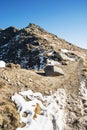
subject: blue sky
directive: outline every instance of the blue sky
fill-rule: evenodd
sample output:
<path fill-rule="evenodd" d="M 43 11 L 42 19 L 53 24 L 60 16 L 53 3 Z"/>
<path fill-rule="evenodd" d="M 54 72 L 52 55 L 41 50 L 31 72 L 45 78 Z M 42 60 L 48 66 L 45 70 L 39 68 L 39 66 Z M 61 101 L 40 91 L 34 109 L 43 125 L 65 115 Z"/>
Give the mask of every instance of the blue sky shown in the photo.
<path fill-rule="evenodd" d="M 66 40 L 83 48 L 86 48 L 87 50 L 87 0 L 0 0 L 0 28 L 6 28 L 10 26 L 15 26 L 19 28 L 21 28 L 25 27 L 30 23 L 34 23 L 40 26 L 46 30 L 57 35 L 57 36 L 62 38 Z"/>

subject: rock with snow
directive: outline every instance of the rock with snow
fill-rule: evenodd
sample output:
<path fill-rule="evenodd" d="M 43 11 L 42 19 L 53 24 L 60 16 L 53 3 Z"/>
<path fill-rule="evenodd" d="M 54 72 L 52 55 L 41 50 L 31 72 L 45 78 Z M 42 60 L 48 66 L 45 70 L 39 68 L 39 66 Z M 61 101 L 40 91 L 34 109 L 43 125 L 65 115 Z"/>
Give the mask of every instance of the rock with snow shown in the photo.
<path fill-rule="evenodd" d="M 61 59 L 64 60 L 68 60 L 69 58 L 66 54 L 62 53 L 60 53 Z"/>
<path fill-rule="evenodd" d="M 66 49 L 61 49 L 61 52 L 66 53 L 68 53 L 70 51 Z"/>
<path fill-rule="evenodd" d="M 67 61 L 75 61 L 75 57 L 73 58 L 70 57 L 63 53 L 61 53 L 59 54 L 62 60 Z"/>
<path fill-rule="evenodd" d="M 47 65 L 57 65 L 55 66 L 60 65 L 61 65 L 61 63 L 57 61 L 51 59 L 47 59 Z"/>

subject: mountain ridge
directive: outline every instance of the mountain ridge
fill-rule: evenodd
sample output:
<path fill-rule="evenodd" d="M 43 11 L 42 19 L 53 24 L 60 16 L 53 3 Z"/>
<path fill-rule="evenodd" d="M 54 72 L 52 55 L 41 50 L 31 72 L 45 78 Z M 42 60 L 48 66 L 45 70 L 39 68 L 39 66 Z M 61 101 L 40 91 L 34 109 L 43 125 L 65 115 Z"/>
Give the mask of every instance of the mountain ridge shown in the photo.
<path fill-rule="evenodd" d="M 41 31 L 47 33 L 48 33 L 55 36 L 56 37 L 67 42 L 67 41 L 67 40 L 64 39 L 59 37 L 53 33 L 48 32 L 50 31 L 45 31 L 47 30 L 38 25 L 33 23 L 29 23 L 29 25 L 25 27 L 21 28 L 19 28 L 15 26 L 10 26 L 6 28 L 2 29 L 4 28 L 0 28 L 0 31 L 5 31 L 11 28 L 15 29 L 19 31 L 24 29 L 31 28 L 34 32 L 34 28 L 36 28 Z M 69 43 L 76 46 L 80 48 L 82 47 L 79 47 L 79 46 L 72 43 L 68 42 Z M 87 50 L 87 49 L 86 49 L 83 47 L 82 49 L 86 50 Z"/>
<path fill-rule="evenodd" d="M 43 58 L 43 62 L 42 64 L 46 64 L 47 63 L 47 59 L 51 59 L 53 60 L 52 56 L 47 56 L 49 52 L 50 53 L 58 53 L 62 48 L 65 49 L 71 50 L 74 54 L 79 56 L 83 58 L 83 59 L 86 58 L 86 50 L 83 49 L 79 47 L 75 46 L 72 44 L 60 38 L 59 38 L 55 35 L 44 30 L 44 29 L 37 25 L 30 23 L 28 26 L 20 30 L 14 27 L 10 27 L 2 31 L 1 30 L 0 37 L 0 59 L 3 60 L 8 63 L 10 62 L 20 64 L 22 68 L 34 69 L 35 64 L 39 68 L 44 68 L 39 66 L 41 66 L 41 59 L 42 58 Z M 40 55 L 43 55 L 43 57 L 40 58 Z M 58 58 L 55 59 L 58 61 Z M 83 53 L 83 55 L 80 54 Z M 24 61 L 25 63 L 22 62 Z M 35 61 L 34 63 L 32 62 Z"/>

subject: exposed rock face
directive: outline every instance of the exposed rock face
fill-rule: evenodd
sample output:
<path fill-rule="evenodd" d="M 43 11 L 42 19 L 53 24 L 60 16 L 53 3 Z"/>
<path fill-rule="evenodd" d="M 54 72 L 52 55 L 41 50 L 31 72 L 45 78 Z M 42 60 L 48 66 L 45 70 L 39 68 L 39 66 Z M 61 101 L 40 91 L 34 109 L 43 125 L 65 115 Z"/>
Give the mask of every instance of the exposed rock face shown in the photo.
<path fill-rule="evenodd" d="M 1 67 L 0 70 L 0 130 L 14 130 L 19 127 L 23 127 L 22 130 L 26 124 L 26 122 L 19 124 L 20 120 L 16 105 L 12 101 L 12 96 L 15 95 L 15 92 L 19 94 L 27 103 L 31 101 L 32 97 L 34 101 L 34 99 L 40 100 L 45 107 L 49 107 L 52 105 L 55 111 L 56 112 L 47 110 L 48 113 L 46 118 L 51 114 L 49 113 L 54 112 L 49 121 L 52 126 L 52 130 L 86 130 L 87 126 L 86 121 L 87 123 L 87 50 L 79 48 L 52 34 L 45 31 L 45 30 L 34 24 L 31 24 L 25 28 L 20 30 L 13 27 L 8 28 L 4 30 L 0 28 L 0 60 L 6 61 L 6 67 Z M 49 65 L 53 67 L 60 68 L 62 75 L 59 76 L 59 72 L 56 68 L 57 76 L 52 76 L 46 75 L 43 69 L 47 66 L 45 65 Z M 30 95 L 29 94 L 25 96 L 19 93 L 21 91 L 25 91 L 32 90 L 33 93 L 38 92 L 42 95 L 48 97 L 50 96 L 50 100 L 46 102 L 42 101 L 39 97 L 35 95 L 35 97 Z M 33 109 L 36 115 L 33 115 L 34 121 L 38 120 L 38 115 L 43 116 L 46 112 L 41 113 L 42 111 L 41 105 L 37 101 L 34 105 L 35 109 Z M 26 119 L 29 114 L 26 110 L 23 115 Z M 54 72 L 56 69 L 51 70 Z M 39 69 L 41 71 L 35 71 Z M 23 109 L 21 107 L 20 111 Z"/>

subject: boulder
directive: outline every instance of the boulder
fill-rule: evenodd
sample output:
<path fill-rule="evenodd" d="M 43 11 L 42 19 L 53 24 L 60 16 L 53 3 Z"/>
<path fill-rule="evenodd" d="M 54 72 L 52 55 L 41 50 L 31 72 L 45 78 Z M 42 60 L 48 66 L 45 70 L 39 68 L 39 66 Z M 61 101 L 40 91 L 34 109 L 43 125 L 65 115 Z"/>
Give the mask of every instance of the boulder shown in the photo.
<path fill-rule="evenodd" d="M 47 65 L 44 70 L 46 75 L 51 76 L 55 76 L 64 75 L 64 73 L 62 69 L 56 66 L 51 65 Z"/>
<path fill-rule="evenodd" d="M 68 56 L 63 53 L 60 53 L 60 56 L 62 60 L 68 60 L 70 58 Z"/>

